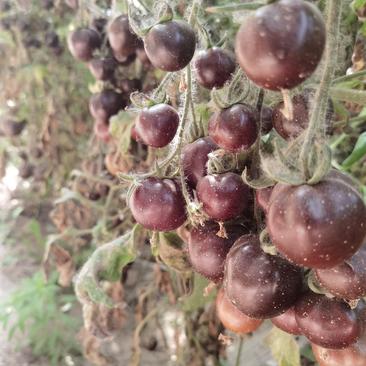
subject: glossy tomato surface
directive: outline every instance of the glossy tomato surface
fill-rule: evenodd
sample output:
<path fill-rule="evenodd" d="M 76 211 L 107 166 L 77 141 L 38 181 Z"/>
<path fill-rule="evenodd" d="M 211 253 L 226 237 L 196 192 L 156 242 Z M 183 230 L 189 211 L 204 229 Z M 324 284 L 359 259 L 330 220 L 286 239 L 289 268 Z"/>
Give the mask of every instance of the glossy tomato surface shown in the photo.
<path fill-rule="evenodd" d="M 184 223 L 186 219 L 185 202 L 179 186 L 174 180 L 168 179 L 162 179 L 151 177 L 141 181 L 132 194 L 130 198 L 129 203 L 132 214 L 136 221 L 147 229 L 159 231 L 168 231 L 175 230 Z"/>
<path fill-rule="evenodd" d="M 93 95 L 90 99 L 89 106 L 90 111 L 95 120 L 103 122 L 106 124 L 109 122 L 109 118 L 118 113 L 122 109 L 126 107 L 126 99 L 124 95 L 115 91 L 110 89 L 107 89 Z"/>
<path fill-rule="evenodd" d="M 176 110 L 172 107 L 166 104 L 158 104 L 148 108 L 146 108 L 141 111 L 137 117 L 135 125 L 137 134 L 145 144 L 154 147 L 163 147 L 169 144 L 173 139 L 176 133 L 179 123 L 179 116 Z"/>
<path fill-rule="evenodd" d="M 366 334 L 361 339 L 351 346 L 343 349 L 336 350 L 323 348 L 312 343 L 312 349 L 316 359 L 320 366 L 366 366 Z"/>
<path fill-rule="evenodd" d="M 226 256 L 236 239 L 245 233 L 245 228 L 239 225 L 225 225 L 225 227 L 227 238 L 224 238 L 217 235 L 219 231 L 219 224 L 212 222 L 208 222 L 203 226 L 199 226 L 191 230 L 189 234 L 189 253 L 190 261 L 195 271 L 214 282 L 219 282 L 223 279 L 224 267 Z"/>
<path fill-rule="evenodd" d="M 128 18 L 128 16 L 123 14 L 113 19 L 109 24 L 107 28 L 107 32 L 108 40 L 110 45 L 113 50 L 113 53 L 117 55 L 117 59 L 120 61 L 126 60 L 129 56 L 135 52 L 138 45 L 138 38 L 130 29 Z"/>
<path fill-rule="evenodd" d="M 251 318 L 246 315 L 238 310 L 227 297 L 223 288 L 221 288 L 217 295 L 216 302 L 216 312 L 218 317 L 225 328 L 235 333 L 240 334 L 245 334 L 253 332 L 262 324 L 263 320 Z"/>
<path fill-rule="evenodd" d="M 92 59 L 89 63 L 89 69 L 92 74 L 95 78 L 95 79 L 105 81 L 105 80 L 109 80 L 113 78 L 114 72 L 117 66 L 117 62 L 112 58 L 110 57 L 106 57 L 108 58 L 98 58 Z"/>
<path fill-rule="evenodd" d="M 220 88 L 229 80 L 236 67 L 235 58 L 230 52 L 220 48 L 214 47 L 207 50 L 203 50 L 198 53 L 194 60 L 194 64 L 196 79 L 199 84 L 207 89 Z"/>
<path fill-rule="evenodd" d="M 366 233 L 366 210 L 364 202 L 355 188 L 347 183 L 349 178 L 338 172 L 332 172 L 321 182 L 315 185 L 308 185 L 292 186 L 284 184 L 277 184 L 272 193 L 267 218 L 267 226 L 272 242 L 281 253 L 291 261 L 299 265 L 314 268 L 331 268 L 351 257 L 359 248 L 362 244 Z"/>
<path fill-rule="evenodd" d="M 219 148 L 215 142 L 209 137 L 204 137 L 196 140 L 195 141 L 184 146 L 181 156 L 184 174 L 191 188 L 195 188 L 199 180 L 207 174 L 207 170 L 208 154 L 215 150 Z"/>
<path fill-rule="evenodd" d="M 301 331 L 298 325 L 296 320 L 295 311 L 294 307 L 289 308 L 286 312 L 271 319 L 272 323 L 277 327 L 282 330 L 290 334 L 297 335 L 301 335 Z"/>
<path fill-rule="evenodd" d="M 207 175 L 198 182 L 197 189 L 197 195 L 200 202 L 202 203 L 204 212 L 212 219 L 219 221 L 225 221 L 239 216 L 249 205 L 251 192 L 249 187 L 243 181 L 240 175 L 229 172 L 230 173 Z"/>
<path fill-rule="evenodd" d="M 262 7 L 245 19 L 237 35 L 236 42 L 236 54 L 240 65 L 250 79 L 260 86 L 271 90 L 290 89 L 298 85 L 311 75 L 316 68 L 322 56 L 325 44 L 325 25 L 321 14 L 316 6 L 302 0 L 281 0 L 272 4 Z"/>
<path fill-rule="evenodd" d="M 196 46 L 196 37 L 194 31 L 186 21 L 174 20 L 155 25 L 150 30 L 144 40 L 145 50 L 149 60 L 157 68 L 171 72 L 180 70 L 187 66 L 193 57 Z"/>
<path fill-rule="evenodd" d="M 308 291 L 296 304 L 295 307 L 296 321 L 302 333 L 313 343 L 325 348 L 338 349 L 344 348 L 353 344 L 361 337 L 362 325 L 357 316 L 356 312 L 350 308 L 348 304 L 336 298 L 329 298 L 324 295 L 319 295 Z"/>
<path fill-rule="evenodd" d="M 283 113 L 284 103 L 282 102 L 277 105 L 273 110 L 272 119 L 273 125 L 275 129 L 283 138 L 287 140 L 298 137 L 307 127 L 309 123 L 309 118 L 313 102 L 314 102 L 314 92 L 306 90 L 301 94 L 296 95 L 292 98 L 293 110 L 293 119 L 287 119 Z M 334 109 L 331 100 L 329 100 L 327 108 L 325 123 L 326 127 L 326 133 L 330 134 L 332 130 L 332 121 Z"/>
<path fill-rule="evenodd" d="M 248 105 L 244 104 L 236 104 L 228 108 L 220 111 L 213 114 L 209 121 L 209 135 L 218 146 L 230 152 L 237 152 L 249 149 L 257 139 L 258 133 L 257 123 L 259 118 L 258 113 L 255 109 Z"/>
<path fill-rule="evenodd" d="M 258 189 L 255 191 L 256 201 L 259 207 L 266 213 L 268 212 L 269 202 L 270 202 L 270 198 L 273 188 L 274 187 L 268 187 L 266 188 Z"/>
<path fill-rule="evenodd" d="M 258 237 L 253 235 L 244 235 L 235 242 L 226 259 L 224 283 L 226 293 L 228 297 L 238 309 L 250 317 L 259 318 L 270 318 L 282 314 L 292 306 L 300 296 L 302 288 L 302 275 L 301 270 L 280 257 L 267 254 L 261 249 Z"/>
<path fill-rule="evenodd" d="M 68 47 L 72 55 L 77 59 L 85 62 L 91 60 L 93 56 L 94 51 L 101 46 L 101 39 L 99 33 L 92 29 L 88 28 L 79 28 L 69 34 L 68 39 Z"/>
<path fill-rule="evenodd" d="M 340 264 L 332 268 L 326 269 L 319 269 L 314 272 L 320 285 L 336 296 L 340 298 L 352 300 L 358 299 L 366 296 L 366 245 L 364 244 L 351 258 Z"/>

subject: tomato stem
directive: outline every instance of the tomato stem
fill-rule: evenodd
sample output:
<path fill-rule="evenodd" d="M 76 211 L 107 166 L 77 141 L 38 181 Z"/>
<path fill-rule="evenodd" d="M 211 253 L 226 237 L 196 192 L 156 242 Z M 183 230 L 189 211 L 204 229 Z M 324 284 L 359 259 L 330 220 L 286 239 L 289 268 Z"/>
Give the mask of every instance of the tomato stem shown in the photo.
<path fill-rule="evenodd" d="M 309 171 L 309 157 L 314 144 L 314 140 L 319 133 L 323 137 L 325 133 L 325 118 L 328 101 L 329 91 L 332 81 L 334 70 L 334 52 L 337 52 L 337 44 L 339 31 L 340 19 L 342 4 L 342 0 L 328 0 L 326 10 L 327 22 L 326 20 L 327 36 L 328 36 L 325 53 L 325 65 L 320 83 L 315 95 L 313 106 L 308 128 L 305 133 L 305 139 L 300 154 L 300 161 L 302 165 L 303 173 L 307 181 L 311 177 L 311 173 Z"/>

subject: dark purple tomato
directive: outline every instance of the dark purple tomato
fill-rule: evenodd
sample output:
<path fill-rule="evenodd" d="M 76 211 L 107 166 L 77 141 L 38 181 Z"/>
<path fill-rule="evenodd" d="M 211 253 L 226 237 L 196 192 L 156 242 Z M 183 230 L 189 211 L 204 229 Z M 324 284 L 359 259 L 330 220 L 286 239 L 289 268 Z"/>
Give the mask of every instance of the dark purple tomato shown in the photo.
<path fill-rule="evenodd" d="M 265 135 L 271 131 L 273 127 L 272 115 L 273 111 L 272 108 L 264 106 L 263 105 L 261 112 L 261 134 Z"/>
<path fill-rule="evenodd" d="M 312 349 L 315 357 L 320 366 L 366 366 L 366 334 L 354 344 L 349 347 L 342 349 L 337 349 L 335 350 L 331 349 L 323 348 L 312 343 Z"/>
<path fill-rule="evenodd" d="M 176 110 L 172 107 L 166 104 L 158 104 L 148 108 L 144 108 L 139 114 L 136 120 L 136 131 L 140 138 L 146 145 L 159 148 L 168 145 L 173 139 L 176 133 L 179 123 L 179 116 Z"/>
<path fill-rule="evenodd" d="M 27 161 L 23 161 L 20 166 L 19 169 L 19 176 L 23 179 L 27 179 L 31 177 L 33 175 L 34 171 L 34 166 L 30 163 Z"/>
<path fill-rule="evenodd" d="M 109 141 L 111 137 L 109 132 L 109 128 L 108 124 L 103 122 L 104 121 L 96 121 L 94 124 L 94 132 L 98 139 L 103 140 L 101 141 L 107 142 Z"/>
<path fill-rule="evenodd" d="M 117 66 L 117 62 L 112 58 L 110 57 L 106 58 L 97 59 L 97 58 L 91 60 L 88 65 L 90 71 L 95 78 L 95 79 L 105 81 L 105 80 L 109 80 L 113 78 L 114 72 Z"/>
<path fill-rule="evenodd" d="M 248 316 L 255 318 L 271 318 L 281 314 L 293 306 L 301 294 L 302 288 L 302 274 L 301 270 L 280 257 L 267 254 L 261 249 L 258 236 L 253 235 L 244 235 L 235 242 L 226 258 L 224 284 L 226 293 L 228 297 L 238 309 Z"/>
<path fill-rule="evenodd" d="M 363 245 L 351 258 L 340 264 L 332 268 L 326 269 L 319 269 L 315 271 L 316 277 L 321 286 L 328 290 L 332 294 L 340 298 L 352 300 L 358 299 L 366 296 L 366 245 Z"/>
<path fill-rule="evenodd" d="M 256 141 L 258 134 L 257 123 L 259 118 L 258 114 L 251 106 L 244 104 L 237 104 L 225 109 L 221 110 L 212 115 L 209 121 L 209 135 L 218 146 L 228 151 L 237 152 L 249 149 Z"/>
<path fill-rule="evenodd" d="M 289 260 L 299 265 L 320 269 L 333 267 L 351 257 L 362 244 L 366 233 L 366 209 L 363 201 L 356 189 L 347 183 L 348 179 L 341 179 L 342 173 L 332 173 L 319 183 L 314 185 L 306 185 L 292 186 L 284 184 L 277 184 L 271 195 L 267 219 L 267 227 L 272 241 L 278 250 Z"/>
<path fill-rule="evenodd" d="M 128 18 L 128 16 L 123 14 L 113 19 L 109 24 L 107 28 L 107 35 L 110 45 L 114 52 L 114 55 L 118 54 L 118 61 L 122 61 L 135 52 L 138 44 L 138 38 L 130 29 Z"/>
<path fill-rule="evenodd" d="M 1 120 L 0 121 L 0 135 L 5 135 L 3 136 L 11 137 L 19 135 L 22 132 L 26 125 L 26 121 L 25 120 L 19 121 L 14 120 L 10 118 L 5 118 Z"/>
<path fill-rule="evenodd" d="M 283 115 L 282 111 L 284 107 L 284 103 L 282 102 L 277 105 L 273 110 L 272 120 L 273 122 L 273 126 L 280 136 L 287 140 L 289 139 L 298 137 L 307 127 L 309 122 L 309 111 L 310 113 L 314 93 L 308 91 L 300 95 L 296 95 L 292 98 L 293 108 L 293 118 L 289 120 Z M 328 105 L 325 123 L 326 123 L 326 132 L 331 134 L 332 127 L 333 105 L 330 99 Z"/>
<path fill-rule="evenodd" d="M 121 90 L 127 94 L 129 95 L 133 92 L 142 90 L 142 81 L 139 79 L 135 78 L 133 79 L 122 79 L 116 80 L 116 86 Z"/>
<path fill-rule="evenodd" d="M 290 89 L 298 85 L 311 75 L 316 68 L 322 56 L 325 44 L 326 33 L 324 21 L 321 13 L 316 6 L 302 0 L 282 0 L 260 8 L 252 15 L 246 18 L 239 30 L 236 39 L 236 54 L 240 65 L 250 79 L 260 86 L 271 90 Z"/>
<path fill-rule="evenodd" d="M 52 31 L 47 31 L 45 35 L 44 42 L 45 46 L 51 48 L 56 48 L 60 47 L 60 40 L 58 34 L 54 31 L 50 30 Z"/>
<path fill-rule="evenodd" d="M 68 37 L 68 46 L 71 53 L 76 59 L 86 62 L 91 60 L 93 56 L 93 52 L 100 47 L 102 42 L 99 33 L 92 29 L 88 28 L 78 28 L 78 29 L 70 33 Z"/>
<path fill-rule="evenodd" d="M 148 57 L 144 47 L 144 46 L 143 42 L 141 46 L 140 44 L 136 50 L 136 54 L 137 58 L 142 64 L 145 68 L 151 68 L 152 66 L 150 59 Z"/>
<path fill-rule="evenodd" d="M 273 187 L 267 187 L 269 188 L 257 189 L 255 192 L 256 197 L 256 201 L 259 207 L 266 213 L 268 212 L 269 203 L 271 194 L 273 189 Z"/>
<path fill-rule="evenodd" d="M 227 297 L 223 288 L 221 288 L 217 295 L 216 300 L 216 312 L 217 316 L 226 329 L 238 334 L 246 334 L 256 331 L 263 322 L 263 320 L 251 318 L 246 315 L 238 310 Z"/>
<path fill-rule="evenodd" d="M 90 27 L 94 29 L 101 34 L 103 34 L 105 33 L 105 29 L 107 25 L 108 20 L 107 19 L 102 17 L 97 17 L 99 18 L 93 18 L 91 22 Z"/>
<path fill-rule="evenodd" d="M 131 129 L 131 138 L 137 142 L 140 142 L 141 140 L 141 139 L 138 134 L 136 130 L 136 128 L 134 124 Z"/>
<path fill-rule="evenodd" d="M 249 205 L 251 192 L 248 186 L 243 181 L 240 175 L 229 172 L 228 173 L 220 174 L 207 175 L 200 180 L 197 185 L 197 193 L 199 201 L 202 203 L 204 212 L 212 219 L 219 221 L 224 221 L 232 219 L 240 215 Z"/>
<path fill-rule="evenodd" d="M 184 146 L 181 156 L 184 174 L 191 188 L 195 188 L 199 180 L 207 174 L 207 170 L 208 154 L 218 149 L 218 147 L 213 141 L 210 137 L 204 137 L 200 138 L 193 142 Z"/>
<path fill-rule="evenodd" d="M 133 53 L 126 57 L 125 55 L 114 50 L 112 51 L 114 58 L 118 61 L 119 65 L 123 66 L 127 66 L 131 64 L 135 61 L 136 57 L 136 53 Z"/>
<path fill-rule="evenodd" d="M 145 37 L 144 42 L 145 50 L 148 57 L 153 66 L 162 70 L 171 72 L 180 70 L 187 66 L 193 57 L 196 45 L 196 37 L 194 31 L 189 24 L 184 21 L 179 20 L 175 21 L 169 21 L 153 26 Z"/>
<path fill-rule="evenodd" d="M 186 219 L 185 202 L 179 186 L 176 181 L 169 179 L 162 179 L 151 177 L 141 181 L 132 194 L 129 203 L 132 214 L 136 221 L 147 229 L 159 231 L 168 231 L 175 230 L 184 223 Z"/>
<path fill-rule="evenodd" d="M 200 85 L 207 89 L 220 88 L 230 79 L 233 72 L 235 71 L 236 65 L 234 56 L 229 52 L 220 48 L 215 47 L 207 50 L 200 51 L 196 57 L 195 56 L 194 64 L 196 80 Z"/>
<path fill-rule="evenodd" d="M 217 235 L 220 228 L 218 224 L 213 222 L 207 222 L 204 226 L 200 226 L 191 230 L 189 234 L 188 247 L 190 261 L 194 270 L 210 280 L 217 283 L 223 280 L 225 260 L 228 253 L 237 238 L 238 239 L 245 231 L 245 227 L 238 225 L 225 225 L 227 239 Z"/>
<path fill-rule="evenodd" d="M 121 110 L 126 107 L 126 102 L 125 98 L 122 94 L 118 93 L 113 90 L 106 89 L 99 93 L 93 94 L 90 100 L 89 105 L 90 111 L 92 115 L 97 121 L 101 121 L 107 124 L 110 117 L 116 114 Z"/>
<path fill-rule="evenodd" d="M 347 347 L 353 344 L 360 338 L 362 329 L 362 324 L 357 318 L 356 312 L 349 307 L 350 306 L 341 300 L 334 298 L 331 299 L 326 296 L 308 292 L 302 296 L 295 306 L 295 314 L 297 323 L 302 333 L 313 343 L 322 347 L 334 349 L 338 349 Z"/>
<path fill-rule="evenodd" d="M 290 334 L 297 335 L 301 335 L 301 331 L 298 325 L 296 320 L 295 311 L 294 307 L 289 308 L 286 312 L 271 319 L 272 323 L 278 328 Z"/>

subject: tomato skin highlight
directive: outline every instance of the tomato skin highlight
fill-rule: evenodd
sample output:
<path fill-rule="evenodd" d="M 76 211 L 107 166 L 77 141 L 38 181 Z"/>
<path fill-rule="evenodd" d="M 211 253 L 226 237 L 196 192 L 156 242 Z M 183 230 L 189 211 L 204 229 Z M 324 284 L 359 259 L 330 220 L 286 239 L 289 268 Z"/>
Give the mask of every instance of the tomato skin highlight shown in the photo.
<path fill-rule="evenodd" d="M 267 254 L 261 249 L 258 236 L 252 235 L 244 235 L 235 242 L 226 259 L 224 283 L 225 291 L 228 297 L 238 309 L 248 316 L 259 319 L 272 318 L 283 313 L 295 304 L 301 294 L 302 288 L 302 274 L 301 269 L 294 266 L 281 257 Z"/>
<path fill-rule="evenodd" d="M 295 307 L 296 321 L 302 333 L 313 343 L 325 348 L 338 349 L 347 347 L 355 343 L 360 337 L 362 333 L 362 326 L 361 322 L 358 318 L 356 311 L 352 310 L 349 305 L 341 300 L 335 298 L 331 299 L 323 295 L 319 295 L 308 291 L 296 304 Z"/>
<path fill-rule="evenodd" d="M 223 288 L 221 288 L 217 294 L 216 303 L 216 313 L 221 322 L 225 328 L 235 333 L 240 334 L 247 334 L 253 332 L 258 329 L 264 320 L 251 318 L 239 311 L 232 303 L 227 297 Z"/>
<path fill-rule="evenodd" d="M 195 188 L 199 180 L 207 175 L 207 170 L 208 154 L 218 149 L 218 146 L 213 141 L 210 137 L 204 137 L 198 139 L 191 143 L 184 146 L 181 156 L 184 174 L 190 187 Z"/>
<path fill-rule="evenodd" d="M 212 219 L 219 221 L 225 221 L 239 216 L 243 211 L 249 207 L 251 193 L 249 187 L 245 185 L 241 177 L 237 174 L 229 172 L 230 173 L 207 175 L 198 182 L 197 189 L 197 195 L 200 201 L 203 205 L 204 212 Z"/>
<path fill-rule="evenodd" d="M 290 89 L 300 84 L 313 73 L 320 61 L 324 50 L 326 34 L 325 25 L 321 13 L 316 6 L 301 0 L 282 0 L 260 8 L 254 14 L 247 17 L 237 33 L 235 49 L 238 61 L 243 70 L 252 81 L 261 87 L 272 90 Z"/>
<path fill-rule="evenodd" d="M 218 146 L 230 152 L 238 152 L 248 150 L 256 141 L 258 134 L 257 121 L 258 123 L 259 117 L 258 112 L 251 106 L 244 104 L 236 104 L 228 108 L 219 111 L 213 114 L 209 121 L 209 135 Z"/>
<path fill-rule="evenodd" d="M 142 180 L 133 192 L 130 198 L 129 203 L 132 214 L 136 221 L 147 229 L 158 231 L 169 231 L 174 230 L 181 226 L 186 221 L 185 201 L 178 183 L 173 180 L 152 177 Z"/>
<path fill-rule="evenodd" d="M 158 24 L 152 27 L 144 39 L 144 46 L 148 58 L 154 67 L 171 72 L 183 69 L 192 60 L 196 46 L 196 36 L 189 24 L 184 21 L 178 20 L 174 20 Z"/>
<path fill-rule="evenodd" d="M 237 225 L 225 225 L 225 227 L 227 238 L 218 237 L 219 225 L 214 222 L 207 222 L 204 226 L 200 226 L 191 230 L 189 234 L 188 247 L 190 261 L 195 271 L 212 281 L 218 283 L 222 281 L 224 273 L 225 260 L 228 253 L 237 238 L 238 238 L 246 232 L 244 227 Z"/>
<path fill-rule="evenodd" d="M 366 234 L 366 210 L 364 202 L 355 188 L 349 184 L 349 178 L 338 172 L 331 172 L 322 182 L 311 186 L 305 184 L 298 186 L 292 186 L 284 184 L 277 184 L 272 192 L 267 217 L 267 226 L 270 237 L 279 252 L 292 262 L 302 266 L 319 269 L 334 267 L 351 257 L 361 246 Z"/>
<path fill-rule="evenodd" d="M 321 286 L 337 297 L 350 300 L 356 300 L 366 296 L 366 245 L 364 244 L 351 258 L 340 264 L 332 268 L 326 269 L 319 269 L 315 271 L 316 278 Z"/>
<path fill-rule="evenodd" d="M 296 320 L 295 311 L 294 307 L 289 308 L 286 312 L 271 319 L 272 323 L 277 327 L 282 330 L 290 334 L 296 335 L 300 335 L 302 334 Z"/>
<path fill-rule="evenodd" d="M 214 47 L 207 50 L 200 51 L 194 60 L 195 74 L 198 84 L 208 89 L 218 88 L 222 88 L 226 82 L 230 79 L 232 74 L 235 70 L 236 65 L 234 57 L 227 51 L 220 48 Z"/>
<path fill-rule="evenodd" d="M 176 110 L 172 107 L 166 104 L 158 104 L 148 108 L 144 108 L 139 114 L 136 120 L 135 126 L 137 134 L 146 145 L 158 148 L 168 145 L 173 139 L 176 133 L 179 123 L 179 116 Z"/>

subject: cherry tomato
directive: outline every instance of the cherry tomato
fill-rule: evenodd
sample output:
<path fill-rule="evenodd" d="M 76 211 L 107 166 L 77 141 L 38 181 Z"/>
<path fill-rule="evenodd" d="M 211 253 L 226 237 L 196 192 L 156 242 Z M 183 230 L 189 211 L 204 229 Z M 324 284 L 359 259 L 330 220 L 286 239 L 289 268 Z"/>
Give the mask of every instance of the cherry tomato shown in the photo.
<path fill-rule="evenodd" d="M 103 122 L 104 121 L 95 121 L 94 126 L 94 132 L 97 137 L 105 142 L 107 142 L 110 140 L 111 136 L 109 132 L 109 126 L 108 124 Z"/>
<path fill-rule="evenodd" d="M 203 210 L 210 218 L 219 221 L 225 221 L 239 216 L 249 205 L 251 192 L 248 186 L 243 181 L 240 175 L 230 172 L 222 174 L 207 175 L 198 182 L 197 189 L 198 200 L 203 204 Z"/>
<path fill-rule="evenodd" d="M 217 316 L 220 320 L 224 327 L 233 332 L 239 334 L 245 334 L 253 332 L 262 324 L 263 320 L 251 318 L 246 315 L 238 310 L 227 297 L 223 288 L 221 288 L 217 294 L 216 303 L 216 310 Z"/>
<path fill-rule="evenodd" d="M 311 75 L 316 68 L 322 56 L 325 44 L 325 25 L 321 14 L 316 6 L 302 0 L 281 0 L 260 8 L 254 14 L 247 17 L 238 32 L 236 40 L 236 54 L 240 65 L 250 79 L 260 86 L 271 90 L 290 89 L 298 85 Z"/>
<path fill-rule="evenodd" d="M 266 213 L 268 212 L 269 203 L 271 194 L 273 189 L 273 187 L 266 187 L 268 188 L 258 189 L 255 192 L 256 197 L 256 201 L 259 207 Z"/>
<path fill-rule="evenodd" d="M 194 54 L 196 45 L 196 37 L 194 32 L 190 25 L 184 21 L 178 20 L 176 21 L 169 21 L 153 26 L 144 39 L 144 44 L 146 53 L 151 63 L 157 68 L 171 72 L 183 69 L 191 60 Z"/>
<path fill-rule="evenodd" d="M 358 319 L 355 310 L 353 310 L 343 301 L 335 298 L 331 299 L 323 295 L 308 292 L 304 294 L 295 306 L 295 314 L 297 323 L 302 333 L 313 343 L 325 348 L 338 349 L 348 347 L 357 341 L 360 337 L 362 329 L 362 324 Z"/>
<path fill-rule="evenodd" d="M 138 37 L 130 30 L 129 23 L 127 15 L 122 14 L 111 21 L 108 26 L 107 30 L 107 34 L 110 46 L 113 50 L 113 54 L 118 57 L 116 57 L 118 61 L 123 61 L 127 59 L 131 55 L 135 53 L 138 43 Z"/>
<path fill-rule="evenodd" d="M 237 104 L 215 113 L 209 120 L 209 135 L 218 146 L 228 151 L 237 152 L 249 149 L 253 145 L 256 140 L 258 135 L 257 122 L 259 118 L 258 114 L 255 109 L 248 105 L 244 104 Z"/>
<path fill-rule="evenodd" d="M 361 298 L 366 296 L 366 245 L 363 245 L 351 258 L 340 264 L 332 268 L 326 269 L 319 269 L 315 271 L 316 277 L 322 287 L 326 289 L 335 296 L 345 299 L 353 300 Z"/>
<path fill-rule="evenodd" d="M 323 348 L 312 343 L 312 349 L 316 359 L 320 366 L 366 366 L 366 335 L 362 335 L 364 336 L 354 344 L 349 347 L 342 349 L 338 349 L 336 350 Z"/>
<path fill-rule="evenodd" d="M 184 223 L 186 219 L 185 202 L 179 186 L 176 181 L 169 179 L 162 179 L 152 177 L 142 180 L 133 192 L 130 198 L 129 203 L 132 214 L 136 221 L 147 229 L 159 231 L 168 231 L 175 230 Z"/>
<path fill-rule="evenodd" d="M 207 222 L 205 226 L 201 226 L 194 228 L 190 231 L 188 245 L 190 261 L 195 271 L 214 282 L 218 282 L 222 281 L 223 277 L 225 260 L 226 256 L 236 239 L 243 235 L 245 231 L 244 227 L 237 225 L 225 225 L 225 227 L 227 238 L 224 238 L 217 235 L 219 231 L 219 224 L 212 222 Z"/>
<path fill-rule="evenodd" d="M 194 61 L 195 73 L 197 82 L 202 86 L 208 89 L 219 88 L 223 87 L 226 82 L 230 79 L 232 74 L 235 70 L 236 65 L 235 62 L 235 58 L 227 50 L 215 47 L 207 50 L 200 51 Z"/>
<path fill-rule="evenodd" d="M 181 156 L 184 174 L 191 188 L 195 188 L 199 180 L 207 174 L 207 170 L 208 154 L 213 151 L 218 149 L 218 147 L 209 136 L 204 138 L 200 138 L 193 142 L 184 146 Z"/>
<path fill-rule="evenodd" d="M 172 107 L 166 104 L 158 104 L 148 108 L 146 108 L 141 111 L 138 116 L 135 124 L 137 133 L 145 144 L 154 147 L 163 147 L 169 144 L 173 139 L 176 133 L 179 123 L 179 116 L 176 110 Z"/>
<path fill-rule="evenodd" d="M 283 115 L 282 111 L 284 107 L 284 102 L 279 103 L 274 109 L 272 117 L 273 125 L 278 134 L 287 140 L 298 137 L 307 127 L 309 122 L 309 113 L 311 109 L 314 93 L 309 91 L 307 91 L 302 94 L 296 95 L 292 98 L 293 108 L 293 119 L 289 120 Z M 326 132 L 331 134 L 332 127 L 333 105 L 330 99 L 328 105 L 325 123 L 326 125 Z"/>
<path fill-rule="evenodd" d="M 363 200 L 354 187 L 347 183 L 348 178 L 342 178 L 342 173 L 331 173 L 320 183 L 313 185 L 304 184 L 299 186 L 292 186 L 284 184 L 277 184 L 271 195 L 267 219 L 267 226 L 272 242 L 285 257 L 296 264 L 313 268 L 331 268 L 351 257 L 362 244 L 366 233 L 366 210 Z"/>
<path fill-rule="evenodd" d="M 292 265 L 280 257 L 267 254 L 261 249 L 258 237 L 253 235 L 244 235 L 235 242 L 226 258 L 224 283 L 227 296 L 239 310 L 251 317 L 258 318 L 270 318 L 281 314 L 290 308 L 300 296 L 302 289 L 302 274 L 300 269 Z"/>
<path fill-rule="evenodd" d="M 75 58 L 81 61 L 89 61 L 92 59 L 94 51 L 101 46 L 101 39 L 99 34 L 95 30 L 88 28 L 78 28 L 78 29 L 70 33 L 68 37 L 68 46 L 71 53 Z"/>
<path fill-rule="evenodd" d="M 108 58 L 104 58 L 98 59 L 96 58 L 91 60 L 88 65 L 90 71 L 95 78 L 95 79 L 104 81 L 106 80 L 110 80 L 113 78 L 114 72 L 117 66 L 117 62 L 112 58 L 110 57 Z"/>
<path fill-rule="evenodd" d="M 272 323 L 278 328 L 290 334 L 297 335 L 301 335 L 301 331 L 298 325 L 296 320 L 295 311 L 294 307 L 289 308 L 286 312 L 271 319 Z"/>
<path fill-rule="evenodd" d="M 90 100 L 89 104 L 89 108 L 91 113 L 95 120 L 104 122 L 106 125 L 109 121 L 109 118 L 118 113 L 122 109 L 126 107 L 126 100 L 123 94 L 118 93 L 113 90 L 106 89 L 99 93 L 93 94 Z"/>

